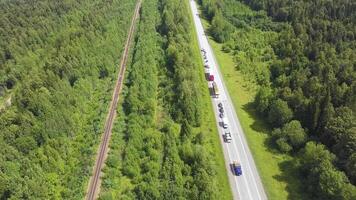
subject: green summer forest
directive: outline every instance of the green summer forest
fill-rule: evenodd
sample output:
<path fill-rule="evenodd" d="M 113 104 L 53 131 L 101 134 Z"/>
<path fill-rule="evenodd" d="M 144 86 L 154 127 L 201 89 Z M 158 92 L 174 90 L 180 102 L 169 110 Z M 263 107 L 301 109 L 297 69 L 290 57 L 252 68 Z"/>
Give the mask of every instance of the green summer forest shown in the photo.
<path fill-rule="evenodd" d="M 0 200 L 35 199 L 84 199 L 95 161 L 118 72 L 120 62 L 137 1 L 129 0 L 0 0 Z M 222 51 L 233 58 L 234 70 L 240 72 L 256 91 L 253 102 L 247 106 L 263 120 L 268 140 L 265 146 L 272 151 L 291 157 L 296 173 L 295 177 L 303 183 L 300 189 L 305 199 L 328 200 L 351 200 L 356 198 L 356 1 L 350 0 L 197 0 L 204 19 L 209 23 L 207 34 L 222 47 Z M 103 169 L 99 200 L 127 199 L 212 199 L 216 200 L 233 199 L 222 150 L 197 39 L 188 0 L 143 0 L 129 52 L 124 82 L 117 109 L 107 158 Z M 297 199 L 290 195 L 288 199 Z"/>
<path fill-rule="evenodd" d="M 112 152 L 109 156 L 107 167 L 104 171 L 106 175 L 103 182 L 103 190 L 99 199 L 227 199 L 231 198 L 228 184 L 221 166 L 222 163 L 217 163 L 220 151 L 214 150 L 220 148 L 215 137 L 206 121 L 210 119 L 205 114 L 204 110 L 210 106 L 207 96 L 208 90 L 203 83 L 203 70 L 196 70 L 200 64 L 197 50 L 193 44 L 193 26 L 187 13 L 189 11 L 187 3 L 180 4 L 178 0 L 159 1 L 155 0 L 147 0 L 142 5 L 140 19 L 127 80 L 125 98 L 119 111 L 120 117 L 117 121 L 117 135 L 114 136 L 112 144 Z"/>
<path fill-rule="evenodd" d="M 28 1 L 16 0 L 12 1 L 0 1 L 0 85 L 2 98 L 11 96 L 11 106 L 0 112 L 0 199 L 80 199 L 84 197 L 88 179 L 92 172 L 92 166 L 94 162 L 94 156 L 102 132 L 108 104 L 111 96 L 119 56 L 123 48 L 129 25 L 134 8 L 135 2 L 130 0 L 118 1 L 76 1 L 72 0 L 64 1 L 55 1 L 51 0 L 39 1 L 32 0 Z"/>
<path fill-rule="evenodd" d="M 356 5 L 354 1 L 331 1 L 315 0 L 309 1 L 293 0 L 243 0 L 239 1 L 227 0 L 199 0 L 204 17 L 211 23 L 209 31 L 214 40 L 223 44 L 222 50 L 233 57 L 236 70 L 241 72 L 249 81 L 257 85 L 257 93 L 252 108 L 269 126 L 271 130 L 268 143 L 268 147 L 292 156 L 300 178 L 304 180 L 303 189 L 311 199 L 356 199 L 356 193 L 356 164 L 356 121 L 355 117 L 356 105 L 355 93 L 356 79 L 356 39 L 356 15 L 355 11 Z"/>

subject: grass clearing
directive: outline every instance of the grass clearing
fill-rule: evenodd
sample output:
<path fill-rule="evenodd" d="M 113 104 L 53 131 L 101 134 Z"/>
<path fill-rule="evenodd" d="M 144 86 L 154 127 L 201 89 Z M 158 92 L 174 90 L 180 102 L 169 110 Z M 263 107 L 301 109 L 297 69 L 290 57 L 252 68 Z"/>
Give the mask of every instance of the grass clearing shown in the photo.
<path fill-rule="evenodd" d="M 269 199 L 273 200 L 296 199 L 308 199 L 301 190 L 302 182 L 298 177 L 299 176 L 295 166 L 293 157 L 283 154 L 281 154 L 274 150 L 269 143 L 268 134 L 271 130 L 261 117 L 257 115 L 252 103 L 257 89 L 257 85 L 248 80 L 248 77 L 244 76 L 241 72 L 236 70 L 235 66 L 236 66 L 231 55 L 222 51 L 222 45 L 209 38 L 209 42 L 212 47 L 220 67 L 226 85 L 233 102 L 250 148 L 252 153 L 266 192 Z M 204 20 L 203 23 L 205 27 L 208 27 L 208 22 Z"/>

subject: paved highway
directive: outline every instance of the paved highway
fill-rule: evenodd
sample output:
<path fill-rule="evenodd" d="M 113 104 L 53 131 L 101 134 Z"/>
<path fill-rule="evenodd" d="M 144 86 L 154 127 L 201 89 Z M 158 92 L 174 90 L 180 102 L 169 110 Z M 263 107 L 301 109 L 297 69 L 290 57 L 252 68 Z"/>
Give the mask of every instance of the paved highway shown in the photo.
<path fill-rule="evenodd" d="M 220 93 L 219 98 L 212 98 L 212 103 L 213 105 L 221 143 L 224 153 L 226 169 L 228 173 L 229 180 L 232 190 L 234 199 L 247 200 L 265 200 L 267 198 L 252 156 L 245 138 L 244 134 L 232 103 L 231 99 L 225 86 L 215 58 L 206 36 L 200 19 L 198 13 L 197 5 L 195 1 L 191 0 L 190 5 L 198 38 L 200 48 L 205 50 L 206 54 L 206 59 L 203 58 L 203 52 L 202 57 L 205 63 L 207 63 L 210 68 L 210 74 L 213 74 L 216 83 Z M 230 131 L 232 139 L 229 143 L 224 142 L 223 136 L 224 132 L 224 128 L 219 124 L 223 121 L 219 116 L 218 104 L 222 103 L 224 109 L 225 119 L 228 125 L 228 130 Z M 242 176 L 235 176 L 231 169 L 231 163 L 236 160 L 242 165 Z"/>

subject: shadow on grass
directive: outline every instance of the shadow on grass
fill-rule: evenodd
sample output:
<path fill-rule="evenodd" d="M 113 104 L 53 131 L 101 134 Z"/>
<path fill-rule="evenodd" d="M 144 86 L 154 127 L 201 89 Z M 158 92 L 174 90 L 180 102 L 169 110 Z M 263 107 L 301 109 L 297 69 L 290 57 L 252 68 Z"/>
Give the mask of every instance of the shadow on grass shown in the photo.
<path fill-rule="evenodd" d="M 299 170 L 298 171 L 298 166 L 296 163 L 295 159 L 290 159 L 292 160 L 287 160 L 280 163 L 279 162 L 279 166 L 282 172 L 282 174 L 273 176 L 278 181 L 287 183 L 287 191 L 289 192 L 288 197 L 289 200 L 312 200 L 312 198 L 302 189 L 304 189 L 302 179 L 297 177 L 302 177 Z M 295 180 L 291 181 L 290 179 L 291 177 L 295 177 L 293 179 Z"/>
<path fill-rule="evenodd" d="M 292 158 L 278 163 L 278 166 L 281 172 L 281 174 L 272 177 L 278 181 L 286 183 L 286 189 L 288 193 L 288 200 L 299 200 L 301 199 L 306 200 L 310 200 L 313 198 L 308 197 L 306 193 L 303 190 L 302 176 L 299 174 L 298 167 L 294 158 Z M 258 115 L 253 103 L 251 102 L 245 105 L 241 108 L 248 114 L 250 118 L 254 119 L 254 124 L 250 125 L 251 129 L 252 129 L 260 134 L 269 134 L 272 128 L 267 124 L 264 118 Z M 275 155 L 282 155 L 278 150 L 270 137 L 269 137 L 264 141 L 264 145 L 268 151 Z"/>
<path fill-rule="evenodd" d="M 247 112 L 248 113 L 250 117 L 254 119 L 254 123 L 250 126 L 252 129 L 256 131 L 264 134 L 268 134 L 270 132 L 271 128 L 264 120 L 260 115 L 257 115 L 257 112 L 254 106 L 253 102 L 250 102 L 250 103 L 243 105 L 243 110 Z"/>

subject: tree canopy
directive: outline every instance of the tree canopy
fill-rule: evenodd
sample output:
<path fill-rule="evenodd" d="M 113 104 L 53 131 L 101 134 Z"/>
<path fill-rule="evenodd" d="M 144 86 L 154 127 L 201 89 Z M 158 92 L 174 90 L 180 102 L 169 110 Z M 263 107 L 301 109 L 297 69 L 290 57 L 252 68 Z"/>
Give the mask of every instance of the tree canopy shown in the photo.
<path fill-rule="evenodd" d="M 355 64 L 356 58 L 355 3 L 351 1 L 330 1 L 314 0 L 310 1 L 296 0 L 199 0 L 205 15 L 212 25 L 212 35 L 217 42 L 223 43 L 223 49 L 231 54 L 234 58 L 236 69 L 240 71 L 252 82 L 257 84 L 259 88 L 255 98 L 254 106 L 259 114 L 264 117 L 271 127 L 275 128 L 271 135 L 273 143 L 280 151 L 295 155 L 304 147 L 305 143 L 311 140 L 323 144 L 323 151 L 336 156 L 334 160 L 329 162 L 327 170 L 323 168 L 324 162 L 315 168 L 310 167 L 306 169 L 310 174 L 317 176 L 316 181 L 309 184 L 309 193 L 314 195 L 314 199 L 353 199 L 355 195 L 355 187 L 354 158 L 356 133 L 355 118 L 356 97 L 355 93 L 356 77 Z M 226 31 L 222 28 L 215 29 L 217 21 L 221 28 L 221 24 L 229 24 L 233 26 L 232 30 Z M 215 35 L 225 35 L 226 40 L 222 40 Z M 322 170 L 316 174 L 315 170 Z"/>
<path fill-rule="evenodd" d="M 86 185 L 94 162 L 95 150 L 102 132 L 108 104 L 118 61 L 118 57 L 121 53 L 127 33 L 135 3 L 129 0 L 95 1 L 84 0 L 80 1 L 71 0 L 63 1 L 46 0 L 42 1 L 31 1 L 15 0 L 11 1 L 0 1 L 0 92 L 0 105 L 4 97 L 11 96 L 11 105 L 0 112 L 0 199 L 84 199 Z"/>

